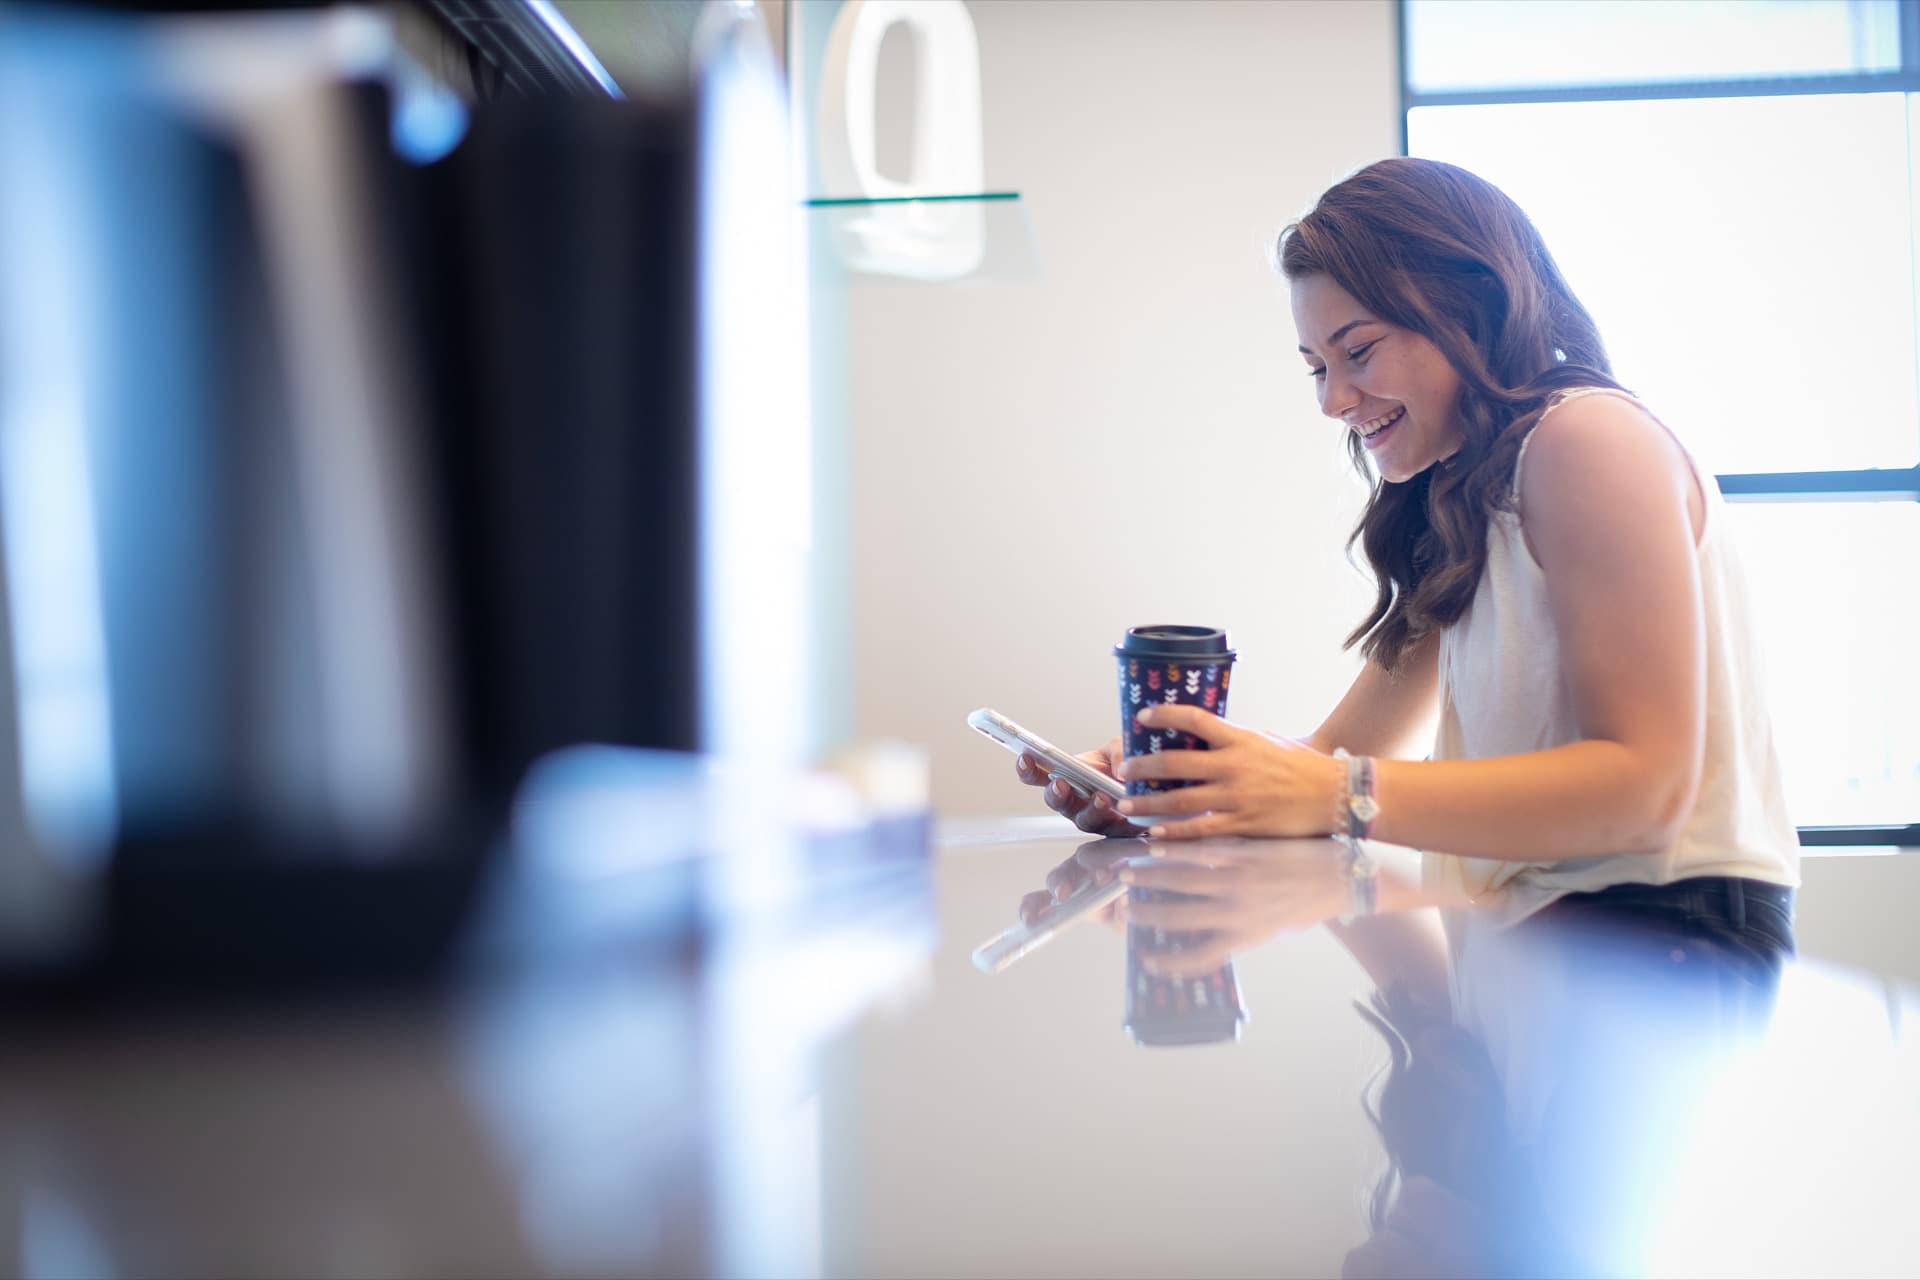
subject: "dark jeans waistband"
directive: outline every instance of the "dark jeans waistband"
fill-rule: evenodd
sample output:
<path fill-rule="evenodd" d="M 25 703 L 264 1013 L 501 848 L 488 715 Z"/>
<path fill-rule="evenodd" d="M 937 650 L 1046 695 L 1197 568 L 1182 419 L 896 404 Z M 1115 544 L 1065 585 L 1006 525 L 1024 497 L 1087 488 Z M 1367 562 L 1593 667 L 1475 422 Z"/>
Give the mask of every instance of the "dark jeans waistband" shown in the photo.
<path fill-rule="evenodd" d="M 1787 955 L 1794 954 L 1793 917 L 1794 889 L 1742 877 L 1695 877 L 1663 885 L 1621 884 L 1594 891 L 1570 894 L 1551 904 L 1542 914 L 1552 913 L 1563 917 L 1597 915 L 1627 923 L 1637 917 L 1650 923 L 1689 924 L 1734 935 L 1749 943 Z"/>

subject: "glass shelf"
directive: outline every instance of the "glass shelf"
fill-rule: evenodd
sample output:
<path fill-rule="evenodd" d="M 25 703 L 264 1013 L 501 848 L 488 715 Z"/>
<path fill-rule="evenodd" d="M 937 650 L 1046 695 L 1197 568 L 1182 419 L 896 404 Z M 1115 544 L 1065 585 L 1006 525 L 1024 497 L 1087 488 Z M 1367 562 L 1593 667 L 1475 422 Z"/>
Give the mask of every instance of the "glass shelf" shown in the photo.
<path fill-rule="evenodd" d="M 803 202 L 810 208 L 823 208 L 857 206 L 876 206 L 896 204 L 915 204 L 973 202 L 1018 201 L 1020 197 L 1018 192 L 986 192 L 967 194 L 927 194 L 881 197 L 819 197 L 809 198 Z"/>
<path fill-rule="evenodd" d="M 965 285 L 1033 280 L 1039 276 L 1038 255 L 1025 204 L 1017 191 L 868 197 L 817 197 L 804 200 L 815 239 L 855 281 L 864 284 L 934 284 Z"/>

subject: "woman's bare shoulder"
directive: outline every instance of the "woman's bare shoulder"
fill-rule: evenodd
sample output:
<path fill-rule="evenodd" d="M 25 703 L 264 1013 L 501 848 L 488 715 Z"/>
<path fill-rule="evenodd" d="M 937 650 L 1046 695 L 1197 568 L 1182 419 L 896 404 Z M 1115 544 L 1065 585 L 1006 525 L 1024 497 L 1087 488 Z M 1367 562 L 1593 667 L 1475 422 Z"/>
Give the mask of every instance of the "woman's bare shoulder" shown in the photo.
<path fill-rule="evenodd" d="M 1589 394 L 1565 401 L 1547 412 L 1533 431 L 1521 460 L 1517 486 L 1518 504 L 1529 545 L 1538 559 L 1542 543 L 1586 536 L 1618 522 L 1653 517 L 1678 507 L 1697 538 L 1701 525 L 1701 495 L 1689 457 L 1673 434 L 1640 403 L 1617 394 Z"/>
<path fill-rule="evenodd" d="M 1531 432 L 1519 467 L 1518 494 L 1523 512 L 1540 505 L 1535 499 L 1557 500 L 1573 489 L 1627 494 L 1670 486 L 1684 496 L 1693 486 L 1693 471 L 1685 452 L 1671 432 L 1638 401 L 1617 394 L 1586 394 L 1561 402 L 1550 409 Z"/>

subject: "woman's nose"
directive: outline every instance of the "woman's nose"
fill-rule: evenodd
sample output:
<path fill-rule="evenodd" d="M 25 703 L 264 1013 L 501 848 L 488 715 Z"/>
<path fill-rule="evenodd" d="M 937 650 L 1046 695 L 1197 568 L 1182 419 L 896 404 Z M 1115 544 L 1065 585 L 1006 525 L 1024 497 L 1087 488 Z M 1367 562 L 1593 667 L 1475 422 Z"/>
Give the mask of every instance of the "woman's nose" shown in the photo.
<path fill-rule="evenodd" d="M 1326 416 L 1344 420 L 1359 405 L 1361 397 L 1351 381 L 1335 373 L 1330 367 L 1322 384 L 1321 401 L 1322 411 Z"/>

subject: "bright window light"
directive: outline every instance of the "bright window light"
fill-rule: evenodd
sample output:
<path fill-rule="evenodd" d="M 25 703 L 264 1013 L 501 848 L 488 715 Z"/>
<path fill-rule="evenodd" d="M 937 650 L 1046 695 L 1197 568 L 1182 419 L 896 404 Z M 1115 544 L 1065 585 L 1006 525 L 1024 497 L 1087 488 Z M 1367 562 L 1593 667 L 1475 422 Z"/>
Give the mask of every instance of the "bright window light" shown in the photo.
<path fill-rule="evenodd" d="M 1409 151 L 1460 165 L 1499 185 L 1529 214 L 1600 328 L 1619 379 L 1649 403 L 1715 473 L 1908 467 L 1920 457 L 1913 263 L 1913 206 L 1908 186 L 1906 95 L 1892 93 L 1427 107 L 1408 113 Z"/>
<path fill-rule="evenodd" d="M 1899 65 L 1899 14 L 1896 0 L 1530 0 L 1410 0 L 1405 6 L 1409 83 L 1422 92 L 1465 92 L 1572 85 L 1636 85 L 1706 80 L 1751 80 L 1894 70 Z"/>
<path fill-rule="evenodd" d="M 1920 670 L 1894 656 L 1920 623 L 1920 602 L 1909 581 L 1920 547 L 1920 267 L 1914 184 L 1920 180 L 1920 40 L 1900 33 L 1912 9 L 1893 0 L 1532 0 L 1403 0 L 1408 153 L 1462 165 L 1502 187 L 1532 218 L 1604 336 L 1616 376 L 1669 424 L 1722 486 L 1749 499 L 1728 505 L 1727 523 L 1740 549 L 1769 666 L 1769 702 L 1790 812 L 1810 842 L 1841 838 L 1806 827 L 1920 827 Z"/>

